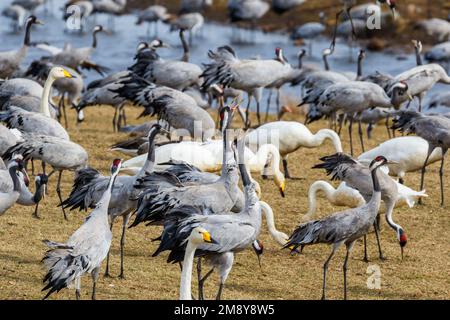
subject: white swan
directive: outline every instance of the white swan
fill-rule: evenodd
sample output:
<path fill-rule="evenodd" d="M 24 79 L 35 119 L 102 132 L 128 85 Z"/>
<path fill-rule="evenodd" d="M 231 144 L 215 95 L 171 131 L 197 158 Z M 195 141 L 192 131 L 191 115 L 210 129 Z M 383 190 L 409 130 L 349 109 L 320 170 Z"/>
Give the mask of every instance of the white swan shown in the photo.
<path fill-rule="evenodd" d="M 51 117 L 49 101 L 52 84 L 58 79 L 73 77 L 68 71 L 61 67 L 53 67 L 50 72 L 44 86 L 42 97 L 40 103 L 40 113 L 30 112 L 17 107 L 11 106 L 7 110 L 0 112 L 0 121 L 3 121 L 7 123 L 8 127 L 15 128 L 28 133 L 39 134 L 56 137 L 66 140 L 70 140 L 68 133 L 61 125 L 61 124 Z"/>
<path fill-rule="evenodd" d="M 308 197 L 309 208 L 307 213 L 302 218 L 303 221 L 309 221 L 313 219 L 317 208 L 316 201 L 319 191 L 323 192 L 327 200 L 333 205 L 354 208 L 364 205 L 365 201 L 361 194 L 355 189 L 348 187 L 344 181 L 336 189 L 330 184 L 328 182 L 319 180 L 313 183 L 309 188 Z M 416 200 L 422 197 L 428 197 L 425 190 L 421 191 L 416 191 L 406 186 L 396 182 L 398 190 L 398 198 L 395 207 L 399 207 L 407 205 L 411 208 L 415 205 Z"/>
<path fill-rule="evenodd" d="M 198 246 L 204 243 L 211 243 L 212 241 L 211 237 L 208 231 L 200 227 L 195 227 L 188 238 L 188 240 L 183 261 L 182 268 L 180 284 L 180 300 L 192 300 L 192 296 L 191 285 L 193 264 L 195 253 Z"/>
<path fill-rule="evenodd" d="M 259 147 L 265 144 L 272 144 L 278 147 L 280 155 L 281 155 L 283 160 L 284 174 L 286 178 L 290 177 L 287 164 L 288 155 L 302 147 L 311 148 L 318 147 L 323 144 L 326 139 L 331 140 L 336 152 L 342 152 L 342 145 L 339 136 L 333 130 L 325 129 L 319 130 L 316 134 L 312 134 L 310 130 L 304 125 L 298 122 L 292 121 L 278 121 L 265 124 L 259 127 L 255 130 L 248 133 L 245 138 L 246 145 L 250 147 L 253 150 L 258 150 Z"/>
<path fill-rule="evenodd" d="M 155 170 L 162 170 L 165 166 L 157 165 L 168 162 L 172 160 L 184 161 L 206 172 L 216 172 L 221 170 L 223 159 L 222 155 L 223 149 L 223 144 L 222 140 L 212 140 L 207 142 L 185 141 L 178 143 L 174 143 L 163 145 L 157 148 L 155 154 L 156 165 Z M 244 153 L 246 167 L 253 173 L 263 173 L 266 164 L 270 163 L 270 168 L 274 174 L 274 182 L 279 187 L 281 192 L 284 193 L 285 187 L 285 179 L 279 168 L 280 156 L 278 149 L 273 145 L 267 144 L 261 146 L 256 153 L 252 152 L 247 146 Z M 140 170 L 148 156 L 144 154 L 130 159 L 123 163 L 122 172 L 129 174 L 134 174 Z"/>
<path fill-rule="evenodd" d="M 377 147 L 366 152 L 360 155 L 358 159 L 361 163 L 368 164 L 375 157 L 381 154 L 390 160 L 398 162 L 394 164 L 388 164 L 390 175 L 400 178 L 402 183 L 404 177 L 407 172 L 412 172 L 421 170 L 425 161 L 428 151 L 428 142 L 420 137 L 414 136 L 405 136 L 391 139 L 381 144 Z M 429 159 L 428 164 L 442 160 L 442 152 L 441 148 L 436 148 L 431 155 Z"/>
<path fill-rule="evenodd" d="M 259 201 L 262 210 L 265 215 L 268 230 L 272 237 L 278 244 L 282 245 L 282 246 L 286 244 L 289 238 L 289 236 L 284 233 L 277 230 L 275 226 L 273 210 L 272 209 L 267 203 L 263 201 Z"/>

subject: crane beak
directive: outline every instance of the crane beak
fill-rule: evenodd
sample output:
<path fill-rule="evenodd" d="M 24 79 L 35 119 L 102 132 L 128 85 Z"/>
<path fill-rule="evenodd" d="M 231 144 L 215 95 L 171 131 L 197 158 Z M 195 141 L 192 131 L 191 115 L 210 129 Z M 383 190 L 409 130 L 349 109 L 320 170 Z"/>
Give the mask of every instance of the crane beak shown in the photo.
<path fill-rule="evenodd" d="M 398 18 L 398 14 L 396 9 L 395 7 L 391 7 L 391 10 L 394 21 L 395 20 Z"/>
<path fill-rule="evenodd" d="M 388 160 L 386 164 L 399 164 L 399 162 L 390 160 Z"/>
<path fill-rule="evenodd" d="M 40 25 L 44 25 L 44 22 L 40 20 L 36 20 L 35 23 L 36 24 Z"/>
<path fill-rule="evenodd" d="M 411 101 L 415 100 L 414 99 L 412 95 L 408 93 L 408 99 Z"/>
<path fill-rule="evenodd" d="M 402 262 L 404 259 L 404 250 L 402 245 L 401 247 L 401 258 Z"/>

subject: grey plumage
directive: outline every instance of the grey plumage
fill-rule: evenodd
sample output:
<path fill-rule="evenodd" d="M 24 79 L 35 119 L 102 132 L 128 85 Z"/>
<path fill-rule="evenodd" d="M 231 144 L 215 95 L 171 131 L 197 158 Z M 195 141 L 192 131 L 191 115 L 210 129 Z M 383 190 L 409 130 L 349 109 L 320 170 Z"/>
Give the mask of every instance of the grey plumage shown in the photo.
<path fill-rule="evenodd" d="M 322 299 L 326 299 L 326 280 L 328 265 L 335 252 L 342 244 L 346 245 L 347 252 L 344 263 L 344 299 L 347 299 L 347 283 L 346 275 L 348 258 L 351 251 L 356 240 L 367 234 L 370 228 L 374 223 L 380 206 L 381 197 L 376 170 L 388 161 L 383 157 L 378 157 L 370 164 L 370 172 L 372 179 L 372 194 L 369 201 L 364 206 L 339 212 L 322 219 L 304 223 L 298 226 L 289 239 L 284 248 L 290 248 L 293 252 L 300 246 L 324 243 L 332 245 L 332 251 L 329 257 L 324 264 L 324 271 Z M 344 174 L 348 170 L 344 169 Z"/>
<path fill-rule="evenodd" d="M 118 83 L 119 87 L 110 91 L 116 93 L 116 97 L 126 99 L 132 102 L 136 105 L 143 106 L 145 109 L 141 116 L 152 115 L 158 115 L 158 119 L 165 120 L 173 129 L 185 129 L 194 138 L 200 138 L 194 133 L 201 133 L 201 139 L 206 140 L 214 135 L 215 124 L 212 118 L 206 111 L 199 107 L 193 98 L 179 91 L 163 86 L 158 86 L 136 75 L 132 75 L 131 77 L 123 79 Z"/>
<path fill-rule="evenodd" d="M 424 177 L 428 160 L 434 149 L 440 147 L 443 155 L 442 157 L 440 171 L 439 170 L 441 193 L 441 205 L 444 206 L 444 200 L 443 171 L 445 155 L 450 147 L 450 119 L 439 115 L 427 115 L 414 111 L 400 111 L 394 120 L 393 128 L 406 133 L 414 133 L 427 141 L 429 146 L 427 157 L 422 168 L 421 177 L 421 190 L 423 190 L 424 182 Z"/>
<path fill-rule="evenodd" d="M 70 237 L 66 243 L 58 243 L 44 239 L 44 243 L 51 248 L 46 252 L 42 261 L 48 271 L 43 280 L 46 284 L 42 291 L 49 290 L 44 298 L 45 299 L 52 293 L 57 292 L 66 287 L 75 286 L 77 299 L 80 299 L 80 279 L 83 274 L 91 273 L 93 281 L 93 288 L 92 299 L 96 298 L 96 284 L 101 264 L 106 257 L 110 247 L 112 236 L 109 226 L 107 209 L 111 198 L 111 190 L 114 184 L 114 180 L 120 168 L 120 160 L 115 160 L 111 169 L 111 176 L 107 189 L 104 193 L 100 201 L 79 229 Z"/>

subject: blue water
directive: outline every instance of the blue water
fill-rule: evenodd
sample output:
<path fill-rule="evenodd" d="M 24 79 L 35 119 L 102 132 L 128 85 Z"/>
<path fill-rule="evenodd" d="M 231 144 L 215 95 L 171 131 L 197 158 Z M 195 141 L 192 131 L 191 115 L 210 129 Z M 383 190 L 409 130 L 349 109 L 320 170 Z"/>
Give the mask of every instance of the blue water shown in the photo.
<path fill-rule="evenodd" d="M 113 71 L 121 71 L 133 63 L 133 57 L 138 43 L 146 38 L 147 25 L 135 26 L 136 17 L 131 14 L 115 18 L 115 33 L 110 35 L 100 34 L 97 49 L 91 58 L 98 63 L 108 67 Z M 64 32 L 65 23 L 62 19 L 62 8 L 64 1 L 50 0 L 54 6 L 46 12 L 42 6 L 35 13 L 46 25 L 34 28 L 31 37 L 33 41 L 45 41 L 55 46 L 62 48 L 66 42 L 70 43 L 75 47 L 91 46 L 92 38 L 90 33 L 83 34 Z M 286 56 L 293 65 L 297 65 L 297 54 L 300 48 L 293 45 L 289 38 L 288 34 L 255 32 L 253 35 L 247 34 L 247 38 L 251 36 L 254 42 L 250 45 L 242 45 L 232 44 L 240 58 L 256 57 L 265 58 L 274 58 L 274 47 L 283 47 Z M 191 62 L 199 64 L 208 62 L 207 54 L 208 50 L 226 44 L 231 44 L 232 31 L 230 27 L 207 22 L 195 39 L 191 51 Z M 415 66 L 415 58 L 412 53 L 406 53 L 391 50 L 383 52 L 367 52 L 363 68 L 364 73 L 379 71 L 395 75 Z M 159 38 L 173 46 L 169 49 L 160 49 L 159 54 L 166 59 L 178 59 L 183 55 L 177 32 L 170 33 L 166 25 L 159 24 Z M 349 48 L 346 42 L 342 40 L 337 44 L 335 53 L 329 60 L 332 69 L 339 71 L 351 71 L 356 72 L 356 63 L 349 63 Z M 8 19 L 0 16 L 0 27 L 1 51 L 19 48 L 23 40 L 23 33 L 12 34 Z M 322 50 L 329 46 L 330 39 L 324 37 L 314 40 L 313 57 L 305 57 L 304 62 L 310 62 L 322 64 L 321 55 Z M 48 54 L 40 50 L 31 48 L 23 67 L 33 60 Z M 297 97 L 300 101 L 300 92 L 298 88 L 291 88 L 285 85 L 281 94 Z M 95 22 L 108 26 L 108 17 L 104 15 L 98 15 Z M 94 72 L 85 72 L 86 77 L 85 83 L 100 77 Z M 428 97 L 447 88 L 443 85 L 437 85 L 429 92 Z M 12 1 L 0 1 L 1 10 Z M 355 62 L 359 49 L 356 45 L 353 52 Z M 91 29 L 94 25 L 94 21 L 90 21 Z"/>

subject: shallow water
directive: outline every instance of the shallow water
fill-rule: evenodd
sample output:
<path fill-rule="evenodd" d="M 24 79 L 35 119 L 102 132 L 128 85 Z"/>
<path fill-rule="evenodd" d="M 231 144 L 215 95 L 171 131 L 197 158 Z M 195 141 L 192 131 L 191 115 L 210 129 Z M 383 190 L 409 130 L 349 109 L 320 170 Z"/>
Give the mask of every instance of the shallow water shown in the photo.
<path fill-rule="evenodd" d="M 115 17 L 115 33 L 109 35 L 100 33 L 98 47 L 92 57 L 93 61 L 111 68 L 111 72 L 122 70 L 133 63 L 133 58 L 137 44 L 142 40 L 146 39 L 147 26 L 144 24 L 140 26 L 135 25 L 136 16 L 130 15 Z M 55 6 L 46 13 L 43 7 L 37 9 L 36 15 L 45 22 L 45 26 L 38 26 L 33 29 L 31 36 L 32 42 L 45 41 L 57 47 L 63 47 L 67 41 L 75 47 L 90 46 L 92 41 L 91 33 L 81 34 L 74 32 L 64 32 L 65 23 L 62 19 L 62 12 L 60 8 L 65 1 L 52 0 Z M 238 45 L 231 44 L 241 58 L 257 57 L 269 59 L 274 57 L 274 47 L 283 47 L 286 56 L 293 65 L 297 65 L 297 54 L 300 48 L 293 45 L 287 34 L 254 32 L 245 31 L 244 37 L 253 39 L 253 44 Z M 231 43 L 232 31 L 230 27 L 211 23 L 207 23 L 195 38 L 191 50 L 191 62 L 199 64 L 208 62 L 207 51 L 222 45 Z M 363 73 L 378 71 L 394 75 L 415 66 L 415 57 L 410 53 L 394 52 L 367 52 L 363 67 Z M 349 61 L 349 47 L 345 41 L 339 41 L 334 55 L 328 59 L 332 70 L 356 72 L 356 62 Z M 183 55 L 177 32 L 169 33 L 167 25 L 159 24 L 159 37 L 173 46 L 169 49 L 160 49 L 159 54 L 166 59 L 178 59 Z M 1 47 L 0 51 L 17 49 L 23 40 L 23 33 L 12 34 L 8 19 L 1 17 L 0 30 Z M 329 46 L 330 40 L 324 36 L 314 41 L 312 57 L 305 57 L 304 62 L 322 64 L 321 51 Z M 284 96 L 294 97 L 295 101 L 300 101 L 300 94 L 299 89 L 286 86 L 282 88 L 282 101 Z M 33 60 L 48 54 L 40 50 L 31 48 L 23 67 Z M 85 72 L 85 83 L 101 77 L 94 72 Z M 98 15 L 96 22 L 108 28 L 108 17 L 104 15 Z M 444 85 L 437 85 L 428 93 L 428 98 L 436 93 L 447 89 Z M 0 11 L 10 2 L 1 0 Z M 359 50 L 357 46 L 353 50 L 354 61 Z M 263 110 L 265 110 L 266 93 L 263 98 Z M 89 30 L 94 26 L 95 22 L 91 19 Z M 271 109 L 275 108 L 274 102 Z"/>

